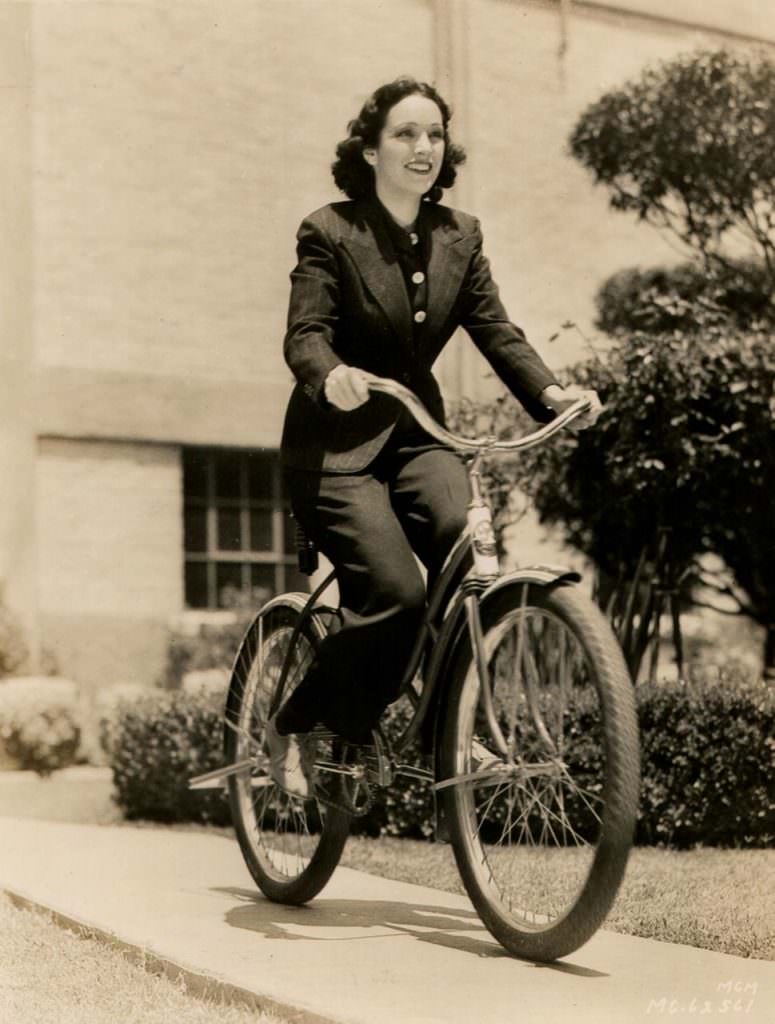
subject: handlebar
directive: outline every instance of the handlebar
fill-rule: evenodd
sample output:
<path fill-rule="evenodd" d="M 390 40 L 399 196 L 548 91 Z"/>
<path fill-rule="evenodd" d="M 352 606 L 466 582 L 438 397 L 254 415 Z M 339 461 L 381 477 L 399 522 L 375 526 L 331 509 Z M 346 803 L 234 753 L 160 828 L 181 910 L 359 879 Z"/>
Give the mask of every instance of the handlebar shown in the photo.
<path fill-rule="evenodd" d="M 551 421 L 534 432 L 509 441 L 499 441 L 492 437 L 473 439 L 454 434 L 438 424 L 413 392 L 395 380 L 380 377 L 363 372 L 370 390 L 390 395 L 402 403 L 425 431 L 442 443 L 460 452 L 512 452 L 525 450 L 540 444 L 557 433 L 591 408 L 591 402 L 587 399 L 580 399 Z"/>

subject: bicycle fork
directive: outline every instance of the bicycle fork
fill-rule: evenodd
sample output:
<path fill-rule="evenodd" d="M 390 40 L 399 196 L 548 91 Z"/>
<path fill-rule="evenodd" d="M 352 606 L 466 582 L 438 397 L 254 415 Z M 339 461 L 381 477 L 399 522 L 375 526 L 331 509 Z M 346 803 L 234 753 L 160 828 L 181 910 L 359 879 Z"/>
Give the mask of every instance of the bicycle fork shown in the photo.
<path fill-rule="evenodd" d="M 498 753 L 505 758 L 512 754 L 500 728 L 495 714 L 491 681 L 481 620 L 478 588 L 471 586 L 465 594 L 464 603 L 469 636 L 479 681 L 479 698 L 490 735 Z"/>
<path fill-rule="evenodd" d="M 516 751 L 514 746 L 516 714 L 516 687 L 522 689 L 533 724 L 546 749 L 552 753 L 556 753 L 556 746 L 547 729 L 539 705 L 537 670 L 526 640 L 526 612 L 529 584 L 523 584 L 520 598 L 518 623 L 512 671 L 515 691 L 508 700 L 509 730 L 510 742 L 505 739 L 495 712 L 493 693 L 493 683 L 490 672 L 481 619 L 478 581 L 472 578 L 465 587 L 464 601 L 468 630 L 479 681 L 479 700 L 491 739 L 499 754 L 512 766 L 515 761 Z"/>

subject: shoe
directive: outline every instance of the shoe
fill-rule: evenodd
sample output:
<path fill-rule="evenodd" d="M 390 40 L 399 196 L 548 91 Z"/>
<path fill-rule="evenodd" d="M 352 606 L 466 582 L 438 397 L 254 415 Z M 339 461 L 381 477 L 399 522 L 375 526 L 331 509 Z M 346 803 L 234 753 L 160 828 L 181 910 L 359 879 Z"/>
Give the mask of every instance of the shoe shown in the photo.
<path fill-rule="evenodd" d="M 281 735 L 278 731 L 273 717 L 266 722 L 265 738 L 269 756 L 271 777 L 278 786 L 292 795 L 305 799 L 312 794 L 312 766 L 315 758 L 312 753 L 296 734 Z"/>

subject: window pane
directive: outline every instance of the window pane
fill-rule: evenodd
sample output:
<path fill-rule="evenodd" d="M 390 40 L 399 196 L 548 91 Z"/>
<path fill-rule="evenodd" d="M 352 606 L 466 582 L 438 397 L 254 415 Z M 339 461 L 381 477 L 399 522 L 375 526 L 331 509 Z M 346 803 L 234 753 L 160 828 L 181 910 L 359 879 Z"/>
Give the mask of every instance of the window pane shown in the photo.
<path fill-rule="evenodd" d="M 186 498 L 191 497 L 205 498 L 207 494 L 207 471 L 208 457 L 206 453 L 193 450 L 183 450 L 183 482 L 184 494 Z"/>
<path fill-rule="evenodd" d="M 216 563 L 216 584 L 218 603 L 218 607 L 232 607 L 239 602 L 239 596 L 242 589 L 242 563 Z"/>
<path fill-rule="evenodd" d="M 277 453 L 261 452 L 251 452 L 246 456 L 248 475 L 248 495 L 253 500 L 262 500 L 271 501 L 273 497 L 273 477 L 277 463 Z"/>
<path fill-rule="evenodd" d="M 251 538 L 250 549 L 254 551 L 273 551 L 272 521 L 272 511 L 267 509 L 250 509 Z"/>
<path fill-rule="evenodd" d="M 189 552 L 205 552 L 207 548 L 207 514 L 205 506 L 186 506 L 184 512 L 184 551 Z"/>
<path fill-rule="evenodd" d="M 241 514 L 239 508 L 218 508 L 217 513 L 218 532 L 218 549 L 223 550 L 237 551 L 242 549 L 241 526 Z"/>
<path fill-rule="evenodd" d="M 187 562 L 185 566 L 185 603 L 188 608 L 205 608 L 209 607 L 207 584 L 207 565 L 202 562 Z"/>
<path fill-rule="evenodd" d="M 240 486 L 240 477 L 241 455 L 237 452 L 218 452 L 215 457 L 215 497 L 239 499 L 241 495 Z"/>
<path fill-rule="evenodd" d="M 251 584 L 253 597 L 257 604 L 262 603 L 274 595 L 276 591 L 275 580 L 275 569 L 274 565 L 266 564 L 253 564 L 251 567 Z"/>

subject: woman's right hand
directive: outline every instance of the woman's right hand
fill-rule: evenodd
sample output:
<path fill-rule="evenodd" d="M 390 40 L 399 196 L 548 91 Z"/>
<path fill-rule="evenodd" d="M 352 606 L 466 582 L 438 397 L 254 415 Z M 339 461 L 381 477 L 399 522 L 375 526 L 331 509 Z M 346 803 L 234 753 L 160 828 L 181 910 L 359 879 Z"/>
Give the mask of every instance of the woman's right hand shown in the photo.
<path fill-rule="evenodd" d="M 330 371 L 324 382 L 324 392 L 326 400 L 336 408 L 342 411 L 350 411 L 364 404 L 369 399 L 369 391 L 365 374 L 360 369 L 344 364 L 340 364 Z"/>

